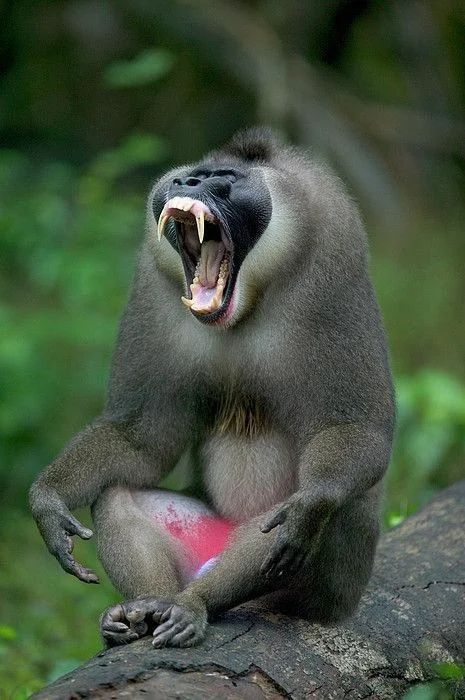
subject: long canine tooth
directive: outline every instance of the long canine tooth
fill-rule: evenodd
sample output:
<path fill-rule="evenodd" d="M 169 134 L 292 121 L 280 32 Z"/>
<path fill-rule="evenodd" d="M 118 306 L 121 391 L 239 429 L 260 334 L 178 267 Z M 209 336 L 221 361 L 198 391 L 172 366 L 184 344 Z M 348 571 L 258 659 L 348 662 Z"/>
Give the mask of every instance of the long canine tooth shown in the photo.
<path fill-rule="evenodd" d="M 188 299 L 183 296 L 181 296 L 181 300 L 186 307 L 191 308 L 194 303 L 195 302 L 191 299 Z"/>
<path fill-rule="evenodd" d="M 167 221 L 169 217 L 165 214 L 161 213 L 158 223 L 157 229 L 158 241 L 160 241 Z"/>
<path fill-rule="evenodd" d="M 204 213 L 202 210 L 197 217 L 196 215 L 196 218 L 197 228 L 199 240 L 201 244 L 203 243 L 204 235 Z"/>

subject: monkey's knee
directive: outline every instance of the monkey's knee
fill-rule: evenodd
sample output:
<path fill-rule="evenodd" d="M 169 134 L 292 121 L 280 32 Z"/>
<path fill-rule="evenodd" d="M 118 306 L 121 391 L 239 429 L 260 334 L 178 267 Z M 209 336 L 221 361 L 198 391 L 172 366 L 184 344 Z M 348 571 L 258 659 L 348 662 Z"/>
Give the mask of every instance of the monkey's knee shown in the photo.
<path fill-rule="evenodd" d="M 103 526 L 114 519 L 117 514 L 119 508 L 125 501 L 130 502 L 130 490 L 122 486 L 112 486 L 103 491 L 92 505 L 91 509 L 92 517 L 96 529 L 98 532 L 99 526 Z"/>
<path fill-rule="evenodd" d="M 104 492 L 102 492 L 92 506 L 92 515 L 96 537 L 96 545 L 100 560 L 111 577 L 111 572 L 117 567 L 123 566 L 123 559 L 128 558 L 132 543 L 139 538 L 144 528 L 141 516 L 137 511 L 133 502 L 130 490 L 121 486 L 108 487 Z"/>
<path fill-rule="evenodd" d="M 220 517 L 200 501 L 178 493 L 161 490 L 131 490 L 121 487 L 113 487 L 105 491 L 94 504 L 93 510 L 99 558 L 112 581 L 126 596 L 134 597 L 142 594 L 159 595 L 173 594 L 190 580 L 209 568 L 226 546 L 234 525 Z"/>
<path fill-rule="evenodd" d="M 283 598 L 282 609 L 289 614 L 296 614 L 314 622 L 329 624 L 340 622 L 354 614 L 367 585 L 372 571 L 379 531 L 377 500 L 377 494 L 367 494 L 366 496 L 342 509 L 328 525 L 321 538 L 318 550 L 291 584 L 289 590 Z"/>
<path fill-rule="evenodd" d="M 171 596 L 178 592 L 184 581 L 185 558 L 182 551 L 166 531 L 155 522 L 136 501 L 138 492 L 118 486 L 106 489 L 93 505 L 92 512 L 95 525 L 97 549 L 100 561 L 114 585 L 126 598 L 134 598 L 141 595 Z M 156 491 L 152 492 L 156 499 Z"/>

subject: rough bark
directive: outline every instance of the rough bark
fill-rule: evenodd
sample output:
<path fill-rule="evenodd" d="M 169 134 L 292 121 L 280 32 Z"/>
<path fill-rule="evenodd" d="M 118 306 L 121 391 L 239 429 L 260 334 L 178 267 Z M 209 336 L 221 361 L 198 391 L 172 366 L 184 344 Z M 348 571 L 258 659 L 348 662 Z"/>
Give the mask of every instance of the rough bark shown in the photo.
<path fill-rule="evenodd" d="M 132 697 L 200 699 L 207 698 L 243 698 L 249 700 L 269 698 L 311 698 L 324 699 L 399 698 L 411 685 L 436 677 L 439 663 L 465 663 L 465 480 L 443 492 L 420 512 L 383 536 L 378 551 L 374 575 L 356 616 L 346 623 L 333 627 L 323 627 L 261 610 L 255 605 L 244 606 L 228 613 L 212 626 L 204 644 L 198 648 L 154 650 L 148 639 L 126 646 L 105 651 L 35 695 L 36 699 L 55 699 L 101 698 L 106 700 Z M 464 682 L 459 680 L 452 685 L 453 698 L 465 698 Z"/>

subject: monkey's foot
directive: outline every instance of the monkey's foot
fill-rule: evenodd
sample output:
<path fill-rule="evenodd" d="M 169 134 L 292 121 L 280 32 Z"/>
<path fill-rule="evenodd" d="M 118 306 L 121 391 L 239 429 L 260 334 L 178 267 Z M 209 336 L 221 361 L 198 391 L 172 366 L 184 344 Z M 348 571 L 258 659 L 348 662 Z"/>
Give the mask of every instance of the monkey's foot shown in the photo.
<path fill-rule="evenodd" d="M 109 608 L 102 614 L 100 621 L 100 628 L 102 636 L 107 646 L 112 646 L 126 644 L 152 633 L 156 625 L 160 623 L 162 614 L 166 612 L 172 603 L 151 597 L 145 597 L 125 602 Z"/>
<path fill-rule="evenodd" d="M 100 623 L 102 637 L 108 646 L 127 644 L 153 632 L 153 645 L 157 648 L 164 646 L 188 647 L 199 643 L 204 637 L 207 624 L 207 616 L 205 606 L 201 603 L 190 606 L 152 597 L 143 597 L 108 608 L 102 615 Z"/>
<path fill-rule="evenodd" d="M 158 648 L 165 646 L 182 647 L 188 647 L 193 646 L 201 642 L 204 638 L 207 625 L 207 615 L 205 607 L 203 603 L 191 607 L 180 603 L 179 604 L 173 603 L 162 615 L 160 619 L 161 624 L 156 627 L 153 633 L 153 647 Z"/>

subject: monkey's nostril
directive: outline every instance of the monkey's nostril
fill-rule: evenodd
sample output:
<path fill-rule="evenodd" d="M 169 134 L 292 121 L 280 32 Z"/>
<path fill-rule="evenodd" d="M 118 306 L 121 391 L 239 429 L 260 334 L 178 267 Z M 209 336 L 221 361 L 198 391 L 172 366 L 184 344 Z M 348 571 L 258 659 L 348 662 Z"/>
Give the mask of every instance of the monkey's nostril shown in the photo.
<path fill-rule="evenodd" d="M 197 178 L 193 177 L 190 177 L 186 179 L 185 184 L 189 186 L 195 186 L 199 184 L 200 184 L 201 180 Z"/>
<path fill-rule="evenodd" d="M 180 186 L 182 183 L 181 179 L 179 178 L 174 178 L 173 180 L 173 184 L 176 185 Z"/>

